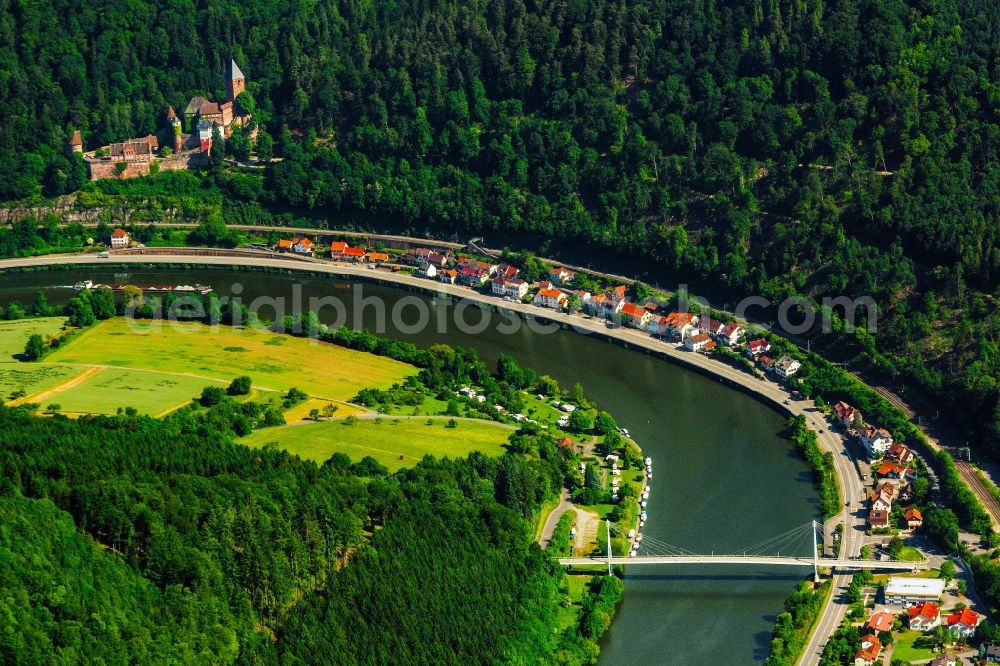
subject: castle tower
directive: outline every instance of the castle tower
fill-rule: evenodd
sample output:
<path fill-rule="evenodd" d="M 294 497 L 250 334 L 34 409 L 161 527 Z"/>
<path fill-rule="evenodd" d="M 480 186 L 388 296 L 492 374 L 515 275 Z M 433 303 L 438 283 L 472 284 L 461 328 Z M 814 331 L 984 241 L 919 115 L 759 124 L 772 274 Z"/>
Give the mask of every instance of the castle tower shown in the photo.
<path fill-rule="evenodd" d="M 169 127 L 169 130 L 173 138 L 173 150 L 175 154 L 181 153 L 183 148 L 183 142 L 181 130 L 181 121 L 177 116 L 172 106 L 168 106 L 167 119 Z"/>
<path fill-rule="evenodd" d="M 74 130 L 69 145 L 70 149 L 75 153 L 82 153 L 83 149 L 82 138 L 80 130 Z"/>
<path fill-rule="evenodd" d="M 234 101 L 239 94 L 245 90 L 246 78 L 233 59 L 231 63 L 229 75 L 227 78 L 227 89 L 229 101 Z"/>

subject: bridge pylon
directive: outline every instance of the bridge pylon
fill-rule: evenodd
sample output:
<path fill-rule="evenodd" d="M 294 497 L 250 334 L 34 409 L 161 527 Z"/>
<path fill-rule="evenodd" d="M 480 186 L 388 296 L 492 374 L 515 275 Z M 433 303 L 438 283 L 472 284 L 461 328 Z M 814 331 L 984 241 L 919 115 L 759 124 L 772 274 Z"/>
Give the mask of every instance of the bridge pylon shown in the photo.
<path fill-rule="evenodd" d="M 611 534 L 610 521 L 606 519 L 607 547 L 607 555 L 608 575 L 611 576 L 612 574 L 612 557 L 613 555 L 611 545 Z"/>
<path fill-rule="evenodd" d="M 813 538 L 812 547 L 814 574 L 814 583 L 819 583 L 820 579 L 818 571 L 818 562 L 817 535 L 819 528 L 818 522 L 814 519 L 812 522 L 812 530 Z M 819 538 L 823 538 L 821 534 Z"/>

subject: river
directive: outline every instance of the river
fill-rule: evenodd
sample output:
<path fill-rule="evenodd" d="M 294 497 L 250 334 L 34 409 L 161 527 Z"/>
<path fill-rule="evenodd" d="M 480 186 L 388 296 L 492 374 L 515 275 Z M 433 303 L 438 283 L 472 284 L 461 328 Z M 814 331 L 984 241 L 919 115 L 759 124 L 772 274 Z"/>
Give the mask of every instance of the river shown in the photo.
<path fill-rule="evenodd" d="M 514 355 L 522 365 L 553 376 L 565 388 L 581 382 L 589 396 L 614 415 L 654 461 L 646 536 L 696 552 L 728 552 L 756 543 L 818 518 L 818 500 L 806 465 L 781 435 L 782 416 L 752 398 L 689 370 L 618 345 L 568 331 L 541 333 L 522 325 L 516 333 L 501 332 L 510 321 L 497 317 L 478 335 L 460 331 L 454 324 L 441 334 L 434 324 L 416 333 L 403 333 L 388 317 L 384 334 L 426 346 L 442 343 L 473 348 L 491 364 L 502 352 Z M 625 599 L 603 643 L 600 664 L 747 664 L 761 662 L 766 656 L 775 616 L 782 610 L 782 600 L 808 572 L 796 569 L 628 566 Z M 300 284 L 303 297 L 332 295 L 344 301 L 349 324 L 359 323 L 369 330 L 377 326 L 376 306 L 365 307 L 359 322 L 354 322 L 354 298 L 359 294 L 385 302 L 388 310 L 403 297 L 417 298 L 429 308 L 435 323 L 443 308 L 449 316 L 455 308 L 413 293 L 369 284 L 352 284 L 324 278 L 209 270 L 166 270 L 126 271 L 76 269 L 3 275 L 0 279 L 0 305 L 16 299 L 27 305 L 40 287 L 53 305 L 67 301 L 74 292 L 57 286 L 84 280 L 141 284 L 208 284 L 223 296 L 237 292 L 245 304 L 264 296 L 292 298 L 294 284 Z M 809 555 L 809 545 L 802 543 L 794 555 Z M 329 308 L 321 318 L 329 322 L 335 315 Z M 478 322 L 476 314 L 468 313 L 467 321 Z"/>

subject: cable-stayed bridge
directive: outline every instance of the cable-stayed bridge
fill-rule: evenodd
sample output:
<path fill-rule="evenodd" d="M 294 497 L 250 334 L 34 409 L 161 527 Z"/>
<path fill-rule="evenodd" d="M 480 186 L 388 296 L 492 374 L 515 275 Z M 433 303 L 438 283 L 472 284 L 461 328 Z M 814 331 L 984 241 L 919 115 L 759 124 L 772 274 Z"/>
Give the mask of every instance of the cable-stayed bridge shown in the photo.
<path fill-rule="evenodd" d="M 813 567 L 816 579 L 820 567 L 846 570 L 869 569 L 912 571 L 921 563 L 894 561 L 869 560 L 858 558 L 835 558 L 819 557 L 820 545 L 824 534 L 822 526 L 815 520 L 743 549 L 727 553 L 700 554 L 645 535 L 640 541 L 633 541 L 630 556 L 611 555 L 611 538 L 613 531 L 608 522 L 608 542 L 605 554 L 586 557 L 568 557 L 559 559 L 560 564 L 571 566 L 606 564 L 610 573 L 613 565 L 693 565 L 780 566 Z M 812 555 L 802 555 L 803 550 L 811 551 Z"/>

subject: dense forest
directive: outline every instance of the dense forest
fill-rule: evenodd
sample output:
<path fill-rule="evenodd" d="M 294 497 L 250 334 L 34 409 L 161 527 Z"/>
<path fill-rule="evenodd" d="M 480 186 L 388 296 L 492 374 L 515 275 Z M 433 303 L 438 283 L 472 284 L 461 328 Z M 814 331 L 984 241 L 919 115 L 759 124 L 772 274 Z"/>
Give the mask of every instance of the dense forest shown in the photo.
<path fill-rule="evenodd" d="M 370 3 L 326 0 L 305 4 L 280 0 L 119 3 L 3 1 L 0 30 L 0 200 L 61 194 L 81 186 L 81 163 L 64 148 L 71 129 L 81 128 L 88 148 L 158 129 L 168 104 L 180 109 L 194 93 L 222 97 L 224 67 L 233 56 L 247 75 L 260 126 L 282 160 L 261 177 L 218 177 L 229 199 L 229 222 L 268 218 L 277 209 L 386 221 L 417 232 L 519 232 L 550 239 L 553 253 L 571 238 L 643 258 L 679 275 L 778 300 L 787 294 L 873 296 L 881 306 L 877 343 L 867 337 L 838 339 L 828 346 L 861 359 L 889 377 L 903 376 L 935 394 L 941 405 L 969 414 L 968 433 L 1000 453 L 1000 355 L 990 333 L 1000 324 L 993 299 L 1000 277 L 1000 16 L 993 0 L 793 0 L 521 2 Z"/>
<path fill-rule="evenodd" d="M 335 655 L 340 663 L 588 663 L 597 652 L 593 642 L 608 626 L 603 597 L 611 595 L 611 613 L 622 589 L 597 580 L 599 616 L 582 615 L 581 626 L 556 635 L 551 628 L 564 574 L 533 542 L 532 528 L 526 520 L 561 480 L 558 460 L 509 454 L 497 459 L 474 454 L 463 460 L 426 460 L 393 476 L 367 471 L 340 454 L 320 467 L 274 449 L 253 450 L 233 444 L 233 429 L 253 411 L 252 404 L 225 399 L 208 410 L 186 409 L 159 421 L 126 410 L 114 418 L 38 418 L 25 409 L 0 408 L 0 575 L 5 593 L 0 602 L 7 629 L 0 638 L 0 654 L 4 663 L 155 663 L 202 661 L 214 663 L 320 663 Z"/>

